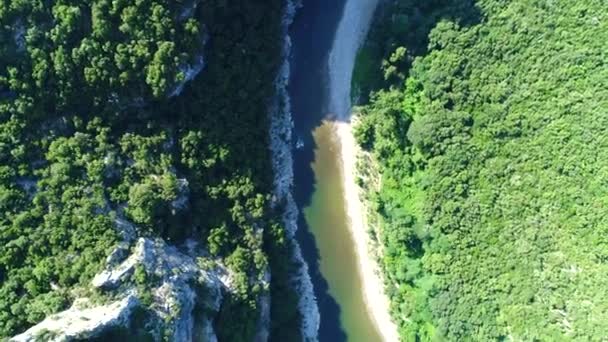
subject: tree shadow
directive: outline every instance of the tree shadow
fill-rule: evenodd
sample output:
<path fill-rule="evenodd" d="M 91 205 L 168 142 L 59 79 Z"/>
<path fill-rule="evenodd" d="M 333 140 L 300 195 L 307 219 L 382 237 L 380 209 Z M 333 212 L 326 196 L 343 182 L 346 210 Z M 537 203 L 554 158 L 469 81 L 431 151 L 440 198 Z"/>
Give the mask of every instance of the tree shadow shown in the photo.
<path fill-rule="evenodd" d="M 393 6 L 388 5 L 382 8 L 383 11 L 390 10 L 392 28 L 406 33 L 398 39 L 400 43 L 404 45 L 413 56 L 420 56 L 428 53 L 429 34 L 438 22 L 445 20 L 453 22 L 462 27 L 472 26 L 479 23 L 482 18 L 481 12 L 476 5 L 476 0 L 434 0 L 424 1 L 402 0 L 394 3 Z"/>
<path fill-rule="evenodd" d="M 360 89 L 359 104 L 364 104 L 368 102 L 370 93 L 392 86 L 403 86 L 403 82 L 409 74 L 414 59 L 429 54 L 430 33 L 440 21 L 449 21 L 460 27 L 471 27 L 483 21 L 483 14 L 477 6 L 475 0 L 432 0 L 426 1 L 402 0 L 381 2 L 377 10 L 373 24 L 367 39 L 363 47 L 364 57 L 358 61 L 358 76 L 357 85 Z M 407 51 L 407 58 L 396 64 L 402 74 L 397 77 L 393 77 L 388 80 L 384 79 L 383 65 L 398 47 L 405 47 Z"/>

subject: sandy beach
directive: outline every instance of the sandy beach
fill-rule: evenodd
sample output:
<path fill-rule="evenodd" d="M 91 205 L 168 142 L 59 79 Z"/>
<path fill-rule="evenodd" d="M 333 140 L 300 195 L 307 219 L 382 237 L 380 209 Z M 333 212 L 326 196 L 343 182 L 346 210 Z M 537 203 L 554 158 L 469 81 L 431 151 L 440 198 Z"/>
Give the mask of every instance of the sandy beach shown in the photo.
<path fill-rule="evenodd" d="M 367 309 L 384 341 L 389 342 L 399 341 L 396 326 L 392 321 L 389 312 L 389 301 L 384 292 L 382 276 L 369 247 L 369 236 L 367 230 L 365 207 L 361 200 L 360 193 L 361 189 L 356 185 L 356 167 L 358 147 L 352 133 L 351 106 L 350 102 L 352 73 L 354 68 L 357 52 L 367 34 L 378 0 L 349 0 L 346 4 L 343 16 L 340 22 L 329 59 L 329 91 L 330 99 L 329 112 L 336 114 L 335 128 L 341 151 L 340 155 L 343 186 L 346 210 L 350 222 L 349 226 L 355 246 L 356 253 L 358 257 L 360 275 Z"/>
<path fill-rule="evenodd" d="M 356 164 L 359 148 L 353 136 L 351 122 L 334 122 L 335 129 L 341 148 L 341 165 L 343 185 L 347 213 L 350 220 L 349 226 L 353 237 L 360 267 L 359 268 L 367 308 L 385 342 L 399 341 L 396 326 L 392 321 L 389 312 L 389 301 L 383 290 L 382 274 L 371 252 L 364 205 L 361 200 L 360 193 L 361 189 L 356 183 Z"/>

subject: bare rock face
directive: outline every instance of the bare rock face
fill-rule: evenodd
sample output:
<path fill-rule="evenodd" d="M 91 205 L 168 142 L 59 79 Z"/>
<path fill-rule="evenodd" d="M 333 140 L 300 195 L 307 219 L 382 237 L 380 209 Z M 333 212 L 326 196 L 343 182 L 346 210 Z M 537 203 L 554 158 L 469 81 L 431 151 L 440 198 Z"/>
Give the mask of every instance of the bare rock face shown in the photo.
<path fill-rule="evenodd" d="M 186 178 L 179 178 L 178 181 L 178 195 L 176 199 L 171 202 L 171 206 L 174 215 L 177 211 L 181 211 L 188 208 L 189 194 L 189 184 Z"/>
<path fill-rule="evenodd" d="M 45 340 L 43 341 L 67 341 L 76 338 L 81 338 L 89 336 L 93 336 L 110 327 L 117 326 L 123 326 L 127 324 L 130 318 L 132 312 L 139 304 L 138 299 L 133 295 L 128 295 L 124 299 L 105 305 L 86 308 L 91 303 L 86 299 L 77 300 L 72 307 L 67 310 L 54 315 L 49 316 L 45 320 L 21 334 L 14 337 L 9 341 L 19 342 Z"/>
<path fill-rule="evenodd" d="M 211 311 L 218 311 L 221 304 L 223 291 L 230 290 L 229 283 L 224 282 L 219 278 L 225 276 L 226 271 L 219 266 L 212 270 L 203 270 L 197 263 L 197 258 L 202 254 L 197 252 L 195 243 L 191 241 L 185 251 L 169 245 L 161 239 L 153 240 L 145 238 L 139 238 L 136 243 L 132 254 L 121 263 L 117 265 L 110 265 L 93 279 L 93 286 L 104 289 L 116 289 L 130 283 L 137 267 L 144 270 L 148 278 L 146 282 L 152 297 L 152 302 L 149 307 L 163 323 L 165 335 L 170 334 L 172 341 L 192 341 L 194 320 L 192 313 L 198 300 Z M 191 284 L 198 284 L 205 287 L 209 298 L 197 298 L 197 293 Z"/>
<path fill-rule="evenodd" d="M 111 327 L 129 327 L 132 311 L 138 307 L 142 308 L 143 298 L 147 298 L 146 308 L 156 325 L 150 332 L 157 340 L 161 340 L 161 330 L 163 336 L 169 336 L 171 341 L 192 341 L 195 321 L 193 311 L 198 304 L 208 314 L 219 311 L 225 291 L 235 291 L 231 287 L 231 272 L 217 262 L 211 267 L 201 268 L 196 261 L 205 253 L 198 249 L 195 242 L 191 241 L 182 249 L 169 245 L 161 239 L 138 238 L 129 256 L 129 247 L 127 243 L 120 243 L 108 257 L 106 269 L 96 275 L 92 281 L 92 286 L 119 299 L 107 304 L 94 306 L 88 299 L 78 299 L 70 309 L 48 317 L 44 321 L 15 337 L 10 341 L 35 341 L 43 336 L 43 340 L 64 341 L 76 338 L 88 338 L 96 336 Z M 217 341 L 212 323 L 212 316 L 198 317 L 196 324 L 205 329 L 197 329 L 205 341 Z M 144 273 L 146 277 L 145 284 L 139 283 L 137 277 Z M 200 294 L 195 287 L 204 288 L 204 299 Z"/>
<path fill-rule="evenodd" d="M 15 45 L 17 48 L 17 52 L 24 52 L 26 49 L 26 28 L 22 20 L 20 19 L 14 23 L 13 28 L 14 29 L 13 38 Z"/>
<path fill-rule="evenodd" d="M 178 96 L 182 92 L 184 87 L 187 83 L 191 81 L 201 72 L 205 65 L 204 59 L 202 55 L 198 55 L 192 63 L 180 66 L 180 70 L 184 76 L 182 81 L 175 85 L 169 96 L 170 97 Z M 203 38 L 203 45 L 205 44 L 206 38 Z"/>
<path fill-rule="evenodd" d="M 140 243 L 138 242 L 134 253 L 118 266 L 109 270 L 107 269 L 98 274 L 93 278 L 92 285 L 97 288 L 103 288 L 110 289 L 118 287 L 123 282 L 132 275 L 136 265 L 141 262 L 141 260 L 146 252 L 145 240 Z M 110 255 L 108 259 L 112 258 L 113 259 L 118 259 L 117 256 L 125 251 L 124 246 L 118 246 Z M 112 261 L 114 260 L 107 260 Z"/>

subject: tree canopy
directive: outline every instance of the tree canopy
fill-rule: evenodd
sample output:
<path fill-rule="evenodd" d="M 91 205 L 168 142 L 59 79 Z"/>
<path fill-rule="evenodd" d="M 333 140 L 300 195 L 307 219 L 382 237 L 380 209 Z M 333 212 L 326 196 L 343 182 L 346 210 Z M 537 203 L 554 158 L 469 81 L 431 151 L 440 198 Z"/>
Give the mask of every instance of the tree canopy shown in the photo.
<path fill-rule="evenodd" d="M 284 3 L 280 1 L 214 1 L 116 0 L 72 1 L 0 0 L 0 246 L 0 339 L 20 333 L 50 314 L 68 307 L 79 293 L 88 291 L 91 278 L 103 268 L 106 257 L 123 238 L 125 222 L 132 223 L 138 236 L 159 237 L 177 246 L 190 237 L 209 249 L 212 258 L 223 261 L 235 272 L 238 291 L 227 294 L 215 326 L 220 340 L 249 341 L 256 332 L 259 296 L 271 290 L 273 297 L 273 334 L 288 332 L 297 336 L 298 315 L 288 275 L 290 248 L 284 239 L 277 212 L 270 205 L 272 174 L 268 144 L 268 106 L 281 56 L 280 26 Z M 273 276 L 269 289 L 256 286 L 269 266 Z M 204 63 L 206 69 L 194 78 Z M 138 272 L 140 283 L 147 282 Z"/>
<path fill-rule="evenodd" d="M 606 3 L 599 1 L 434 1 L 422 3 L 400 0 L 385 5 L 359 59 L 360 68 L 359 89 L 374 90 L 369 102 L 359 109 L 362 118 L 355 134 L 362 146 L 370 151 L 380 167 L 381 189 L 368 188 L 375 212 L 381 213 L 380 238 L 384 253 L 383 262 L 393 318 L 398 322 L 402 340 L 535 340 L 539 341 L 600 340 L 606 336 L 608 254 L 605 157 L 608 102 L 608 73 L 604 43 L 608 37 Z"/>

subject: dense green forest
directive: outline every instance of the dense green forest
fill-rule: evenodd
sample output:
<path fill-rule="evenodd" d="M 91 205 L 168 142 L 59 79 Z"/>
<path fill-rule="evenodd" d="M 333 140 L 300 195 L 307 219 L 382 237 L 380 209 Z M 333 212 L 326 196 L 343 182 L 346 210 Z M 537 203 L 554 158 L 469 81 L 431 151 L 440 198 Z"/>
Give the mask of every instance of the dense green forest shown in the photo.
<path fill-rule="evenodd" d="M 207 246 L 211 257 L 221 260 L 235 272 L 237 291 L 228 295 L 215 321 L 218 338 L 223 341 L 251 340 L 257 323 L 259 294 L 270 290 L 273 297 L 271 337 L 299 334 L 294 292 L 288 286 L 289 247 L 276 213 L 270 207 L 272 175 L 268 145 L 268 103 L 281 57 L 280 23 L 284 4 L 281 0 L 226 1 L 106 0 L 76 1 L 0 0 L 0 246 L 0 339 L 19 333 L 51 314 L 69 306 L 77 294 L 86 291 L 92 277 L 102 268 L 106 256 L 122 238 L 116 223 L 119 217 L 135 223 L 138 236 L 160 237 L 176 245 L 191 237 Z M 272 274 L 270 289 L 254 286 L 269 266 Z M 192 81 L 192 76 L 204 65 L 204 70 Z"/>
<path fill-rule="evenodd" d="M 355 84 L 361 102 L 360 121 L 355 132 L 359 143 L 373 155 L 381 174 L 381 185 L 377 190 L 368 183 L 371 204 L 381 218 L 378 231 L 392 313 L 403 341 L 432 340 L 600 341 L 608 335 L 608 175 L 606 158 L 608 117 L 608 13 L 606 0 L 526 0 L 428 1 L 396 0 L 382 4 L 369 39 L 358 56 Z"/>

